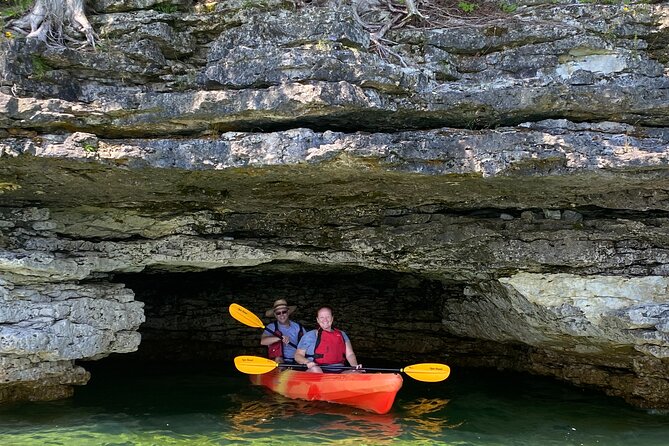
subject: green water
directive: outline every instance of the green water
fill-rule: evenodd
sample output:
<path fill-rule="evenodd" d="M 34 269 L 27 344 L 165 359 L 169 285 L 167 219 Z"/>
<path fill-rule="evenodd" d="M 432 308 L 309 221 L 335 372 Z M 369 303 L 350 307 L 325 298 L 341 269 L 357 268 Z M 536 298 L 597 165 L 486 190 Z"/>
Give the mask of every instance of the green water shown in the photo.
<path fill-rule="evenodd" d="M 181 445 L 283 445 L 300 444 L 369 445 L 624 445 L 669 445 L 669 415 L 634 409 L 617 400 L 541 378 L 455 368 L 447 381 L 435 384 L 419 383 L 407 377 L 391 412 L 386 415 L 377 415 L 342 406 L 289 400 L 250 385 L 246 377 L 230 368 L 212 365 L 209 369 L 164 367 L 158 368 L 116 367 L 106 370 L 96 370 L 89 385 L 79 389 L 73 399 L 58 402 L 19 404 L 0 406 L 0 446 L 42 445 Z"/>

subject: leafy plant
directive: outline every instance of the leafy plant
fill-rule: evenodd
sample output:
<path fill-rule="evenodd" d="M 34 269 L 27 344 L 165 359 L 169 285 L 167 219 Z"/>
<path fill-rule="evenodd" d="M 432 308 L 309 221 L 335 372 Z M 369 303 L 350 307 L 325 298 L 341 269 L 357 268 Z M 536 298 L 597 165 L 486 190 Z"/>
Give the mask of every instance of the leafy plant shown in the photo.
<path fill-rule="evenodd" d="M 458 8 L 461 10 L 466 13 L 471 13 L 475 11 L 478 7 L 478 5 L 474 3 L 472 3 L 465 1 L 463 1 L 458 3 Z"/>
<path fill-rule="evenodd" d="M 51 68 L 48 64 L 46 60 L 41 57 L 37 55 L 32 55 L 31 59 L 33 71 L 34 78 L 40 79 L 44 77 L 47 72 L 51 70 Z"/>
<path fill-rule="evenodd" d="M 586 4 L 593 4 L 614 5 L 628 5 L 632 3 L 632 0 L 578 0 L 579 3 Z M 634 3 L 643 4 L 648 2 L 648 0 L 639 0 Z"/>
<path fill-rule="evenodd" d="M 252 9 L 254 8 L 265 9 L 269 7 L 268 2 L 264 0 L 246 0 L 241 4 L 242 9 Z"/>
<path fill-rule="evenodd" d="M 89 143 L 85 143 L 83 146 L 83 150 L 88 153 L 93 153 L 98 151 L 98 147 L 94 146 L 93 145 Z"/>
<path fill-rule="evenodd" d="M 0 16 L 3 18 L 8 18 L 16 16 L 22 15 L 30 9 L 32 5 L 34 0 L 0 0 Z"/>
<path fill-rule="evenodd" d="M 110 52 L 113 48 L 111 44 L 110 44 L 108 40 L 101 40 L 97 42 L 96 46 L 96 50 L 99 52 Z"/>
<path fill-rule="evenodd" d="M 503 12 L 508 13 L 512 13 L 516 11 L 518 6 L 516 4 L 507 2 L 504 2 L 500 3 L 500 8 Z"/>
<path fill-rule="evenodd" d="M 0 28 L 5 28 L 5 21 L 24 15 L 32 6 L 34 0 L 0 0 Z M 5 37 L 10 38 L 12 37 L 11 32 L 8 36 L 5 32 Z"/>
<path fill-rule="evenodd" d="M 177 5 L 169 3 L 162 3 L 155 6 L 154 9 L 155 10 L 162 13 L 174 13 L 178 11 L 178 9 Z"/>

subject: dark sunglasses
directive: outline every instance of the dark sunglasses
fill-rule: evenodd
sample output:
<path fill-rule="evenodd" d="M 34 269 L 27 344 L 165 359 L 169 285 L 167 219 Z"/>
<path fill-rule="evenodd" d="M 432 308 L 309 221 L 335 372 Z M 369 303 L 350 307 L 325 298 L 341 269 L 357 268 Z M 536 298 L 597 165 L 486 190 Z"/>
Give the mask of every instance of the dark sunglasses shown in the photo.
<path fill-rule="evenodd" d="M 282 310 L 284 311 L 277 311 L 276 310 L 275 315 L 281 315 L 286 314 L 289 312 L 286 310 Z"/>

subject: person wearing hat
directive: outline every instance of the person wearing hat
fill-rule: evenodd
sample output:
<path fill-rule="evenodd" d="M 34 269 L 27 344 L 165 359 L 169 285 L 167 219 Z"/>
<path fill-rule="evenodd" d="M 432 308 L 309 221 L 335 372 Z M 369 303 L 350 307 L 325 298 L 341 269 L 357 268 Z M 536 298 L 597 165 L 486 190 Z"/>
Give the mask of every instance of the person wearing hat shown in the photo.
<path fill-rule="evenodd" d="M 277 319 L 267 326 L 261 337 L 260 344 L 268 347 L 268 357 L 279 363 L 293 363 L 297 345 L 305 332 L 304 328 L 297 322 L 290 320 L 290 315 L 298 308 L 295 306 L 289 306 L 285 299 L 280 299 L 275 301 L 272 308 L 267 310 L 265 314 L 268 318 L 273 316 Z"/>

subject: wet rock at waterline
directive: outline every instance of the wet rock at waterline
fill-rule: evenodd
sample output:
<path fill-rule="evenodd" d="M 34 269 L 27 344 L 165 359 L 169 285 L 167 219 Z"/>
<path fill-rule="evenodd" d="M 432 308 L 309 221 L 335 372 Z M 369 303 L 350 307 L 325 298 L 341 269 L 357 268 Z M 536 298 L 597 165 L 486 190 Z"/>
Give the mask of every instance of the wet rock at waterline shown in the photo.
<path fill-rule="evenodd" d="M 77 360 L 97 360 L 113 353 L 187 360 L 196 356 L 228 360 L 239 352 L 261 354 L 257 332 L 230 319 L 225 308 L 236 301 L 260 314 L 278 296 L 299 305 L 298 319 L 310 326 L 318 304 L 331 303 L 363 359 L 430 361 L 528 371 L 598 388 L 643 407 L 666 407 L 669 394 L 669 301 L 665 295 L 669 261 L 669 101 L 667 8 L 663 3 L 624 5 L 519 2 L 517 10 L 431 28 L 403 27 L 389 32 L 385 53 L 348 5 L 291 7 L 275 1 L 258 8 L 245 2 L 177 4 L 173 11 L 148 10 L 149 4 L 97 1 L 90 20 L 102 39 L 98 52 L 58 48 L 19 38 L 0 40 L 0 301 L 0 400 L 63 398 L 89 378 Z"/>

